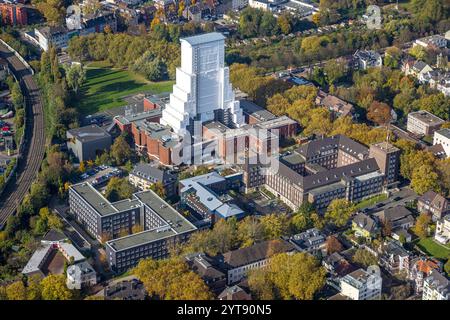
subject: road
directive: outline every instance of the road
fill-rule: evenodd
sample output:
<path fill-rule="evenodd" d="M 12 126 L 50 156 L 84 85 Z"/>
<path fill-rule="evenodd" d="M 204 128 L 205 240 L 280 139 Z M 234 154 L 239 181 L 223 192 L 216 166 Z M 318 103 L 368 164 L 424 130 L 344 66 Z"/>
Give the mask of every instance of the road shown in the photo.
<path fill-rule="evenodd" d="M 64 203 L 60 203 L 57 199 L 53 198 L 50 204 L 51 210 L 56 213 L 61 217 L 65 224 L 65 228 L 71 236 L 71 239 L 75 240 L 78 239 L 78 243 L 84 248 L 91 251 L 94 261 L 94 267 L 97 273 L 101 275 L 102 280 L 106 280 L 112 277 L 113 274 L 109 271 L 105 270 L 100 256 L 104 250 L 101 245 L 97 240 L 93 238 L 68 214 L 69 210 L 69 206 Z"/>
<path fill-rule="evenodd" d="M 368 213 L 373 213 L 398 206 L 403 206 L 410 202 L 416 200 L 419 196 L 409 187 L 403 187 L 397 192 L 393 192 L 388 199 L 383 201 L 378 204 L 375 204 L 366 208 Z M 393 200 L 397 198 L 399 200 Z M 379 205 L 379 207 L 376 206 Z"/>
<path fill-rule="evenodd" d="M 21 87 L 26 103 L 26 119 L 24 135 L 24 145 L 21 153 L 18 158 L 18 165 L 16 173 L 16 179 L 11 179 L 5 188 L 0 198 L 0 227 L 3 226 L 9 217 L 16 212 L 18 206 L 30 188 L 32 183 L 35 179 L 40 168 L 45 152 L 45 134 L 43 108 L 39 90 L 32 76 L 32 74 L 20 60 L 2 44 L 0 44 L 0 56 L 8 61 L 9 68 L 20 82 Z"/>

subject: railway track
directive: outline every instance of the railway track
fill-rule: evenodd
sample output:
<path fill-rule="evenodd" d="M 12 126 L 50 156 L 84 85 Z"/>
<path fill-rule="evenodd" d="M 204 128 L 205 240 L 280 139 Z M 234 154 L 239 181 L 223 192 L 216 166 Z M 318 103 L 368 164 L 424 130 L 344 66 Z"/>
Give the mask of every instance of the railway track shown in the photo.
<path fill-rule="evenodd" d="M 32 76 L 31 72 L 7 47 L 0 43 L 0 56 L 8 61 L 8 64 L 11 71 L 20 82 L 21 89 L 25 99 L 26 119 L 24 134 L 24 143 L 22 151 L 17 160 L 17 168 L 15 178 L 11 178 L 0 197 L 0 228 L 5 225 L 8 218 L 16 212 L 20 203 L 30 188 L 32 183 L 35 179 L 40 168 L 45 152 L 45 136 L 43 106 L 39 90 Z"/>

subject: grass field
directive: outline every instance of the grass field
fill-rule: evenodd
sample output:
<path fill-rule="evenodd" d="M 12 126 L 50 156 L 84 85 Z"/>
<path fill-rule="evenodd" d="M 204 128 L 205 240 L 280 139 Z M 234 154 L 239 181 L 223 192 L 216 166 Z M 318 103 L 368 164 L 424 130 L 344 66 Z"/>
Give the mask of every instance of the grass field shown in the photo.
<path fill-rule="evenodd" d="M 417 244 L 418 247 L 426 253 L 436 258 L 446 260 L 450 257 L 450 248 L 446 246 L 437 243 L 432 239 L 434 238 L 424 238 L 426 239 L 421 239 Z"/>
<path fill-rule="evenodd" d="M 363 200 L 356 204 L 356 208 L 359 210 L 371 206 L 375 204 L 383 201 L 387 199 L 388 198 L 386 194 L 383 193 Z"/>
<path fill-rule="evenodd" d="M 81 97 L 78 105 L 78 109 L 82 115 L 86 115 L 125 105 L 126 101 L 122 99 L 126 96 L 144 91 L 149 91 L 155 93 L 167 92 L 172 90 L 173 81 L 153 82 L 148 81 L 141 76 L 127 70 L 117 69 L 113 69 L 105 63 L 96 63 L 89 64 L 86 68 L 86 81 L 81 89 Z"/>

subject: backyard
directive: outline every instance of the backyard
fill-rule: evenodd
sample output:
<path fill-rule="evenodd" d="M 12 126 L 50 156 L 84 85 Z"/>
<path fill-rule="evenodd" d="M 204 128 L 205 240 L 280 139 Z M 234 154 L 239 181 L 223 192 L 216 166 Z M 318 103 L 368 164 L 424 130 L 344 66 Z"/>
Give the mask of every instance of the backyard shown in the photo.
<path fill-rule="evenodd" d="M 81 114 L 86 115 L 125 105 L 126 101 L 122 98 L 132 94 L 145 91 L 156 93 L 171 91 L 173 83 L 172 81 L 154 82 L 150 82 L 141 76 L 127 70 L 111 68 L 107 63 L 97 63 L 89 63 L 86 68 L 86 80 L 81 89 L 81 96 L 77 106 Z"/>
<path fill-rule="evenodd" d="M 428 238 L 425 238 L 420 240 L 417 244 L 418 247 L 427 254 L 441 260 L 447 260 L 450 256 L 450 247 L 442 245 L 434 241 L 432 237 Z"/>

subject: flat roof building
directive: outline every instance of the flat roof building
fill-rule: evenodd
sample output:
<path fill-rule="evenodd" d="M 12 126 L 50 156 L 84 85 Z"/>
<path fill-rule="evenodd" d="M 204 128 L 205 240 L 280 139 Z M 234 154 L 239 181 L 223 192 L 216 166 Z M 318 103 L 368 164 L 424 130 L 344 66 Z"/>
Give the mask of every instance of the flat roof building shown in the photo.
<path fill-rule="evenodd" d="M 80 161 L 95 160 L 96 156 L 100 153 L 110 148 L 112 142 L 112 138 L 110 134 L 105 130 L 96 125 L 87 126 L 69 130 L 67 131 L 66 136 L 68 140 L 67 145 L 68 149 L 71 150 L 76 157 Z"/>
<path fill-rule="evenodd" d="M 89 183 L 81 183 L 70 187 L 69 194 L 70 211 L 86 230 L 105 244 L 108 261 L 112 270 L 119 273 L 133 267 L 142 259 L 149 257 L 156 259 L 167 257 L 170 245 L 187 240 L 190 233 L 198 229 L 154 192 L 150 190 L 132 194 L 132 198 L 112 203 L 105 198 Z M 136 226 L 140 231 L 136 231 Z"/>
<path fill-rule="evenodd" d="M 407 131 L 420 135 L 432 135 L 436 131 L 440 129 L 442 125 L 445 121 L 429 112 L 424 110 L 419 111 L 408 113 L 407 124 Z"/>

